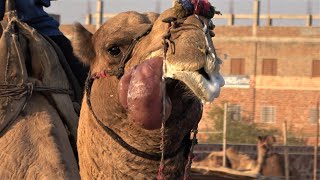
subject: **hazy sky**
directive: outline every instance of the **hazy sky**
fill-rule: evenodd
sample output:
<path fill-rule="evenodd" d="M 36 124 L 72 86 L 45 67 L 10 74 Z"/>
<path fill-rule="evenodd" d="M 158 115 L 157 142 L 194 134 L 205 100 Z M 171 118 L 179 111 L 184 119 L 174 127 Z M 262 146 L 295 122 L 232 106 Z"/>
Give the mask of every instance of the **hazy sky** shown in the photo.
<path fill-rule="evenodd" d="M 85 19 L 87 12 L 91 11 L 92 13 L 96 11 L 96 0 L 58 0 L 52 2 L 52 6 L 45 10 L 48 12 L 62 15 L 61 16 L 61 20 L 63 24 L 69 24 L 77 21 L 83 23 Z M 270 12 L 280 14 L 306 14 L 308 11 L 318 15 L 320 14 L 320 0 L 261 0 L 261 13 L 268 13 L 268 2 L 270 2 Z M 104 9 L 105 13 L 116 13 L 131 10 L 141 12 L 156 11 L 156 5 L 158 0 L 104 0 Z M 253 0 L 210 0 L 211 4 L 218 8 L 217 9 L 226 14 L 230 12 L 230 2 L 233 1 L 234 5 L 234 13 L 252 13 L 252 5 Z M 171 5 L 171 0 L 160 0 L 161 10 L 168 9 Z M 300 25 L 304 25 L 306 21 L 292 20 L 284 23 L 290 25 L 296 24 Z M 236 24 L 245 25 L 249 23 L 245 21 L 236 21 Z M 318 26 L 320 25 L 320 20 L 313 23 Z M 277 21 L 273 21 L 277 24 L 281 24 L 284 22 Z M 219 24 L 224 22 L 215 22 Z M 88 8 L 88 3 L 90 5 Z"/>

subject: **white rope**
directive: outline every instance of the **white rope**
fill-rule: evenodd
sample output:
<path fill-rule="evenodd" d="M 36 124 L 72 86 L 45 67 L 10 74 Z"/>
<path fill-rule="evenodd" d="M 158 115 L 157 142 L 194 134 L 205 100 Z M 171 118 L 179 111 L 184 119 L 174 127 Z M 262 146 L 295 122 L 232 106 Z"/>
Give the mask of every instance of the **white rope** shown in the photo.
<path fill-rule="evenodd" d="M 167 57 L 166 55 L 167 53 L 165 49 L 163 51 L 163 57 L 162 76 L 160 87 L 161 87 L 162 95 L 163 96 L 162 99 L 162 122 L 161 131 L 162 137 L 160 146 L 160 150 L 162 147 L 161 154 L 161 158 L 160 165 L 158 173 L 158 180 L 164 180 L 163 172 L 165 165 L 164 154 L 165 156 L 165 130 L 166 112 L 166 89 L 165 76 L 167 71 L 166 68 L 166 61 Z"/>

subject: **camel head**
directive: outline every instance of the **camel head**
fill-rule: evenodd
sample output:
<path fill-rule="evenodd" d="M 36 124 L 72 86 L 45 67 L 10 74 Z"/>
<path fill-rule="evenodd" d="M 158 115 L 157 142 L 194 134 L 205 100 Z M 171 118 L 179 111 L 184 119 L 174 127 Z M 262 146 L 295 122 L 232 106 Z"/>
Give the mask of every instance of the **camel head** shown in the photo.
<path fill-rule="evenodd" d="M 272 147 L 273 145 L 276 141 L 275 137 L 271 135 L 267 135 L 265 136 L 258 136 L 257 140 L 257 144 L 258 152 L 259 150 L 262 154 L 266 155 Z"/>
<path fill-rule="evenodd" d="M 90 89 L 92 109 L 104 125 L 109 127 L 129 144 L 142 151 L 146 152 L 159 153 L 162 136 L 161 126 L 164 128 L 165 151 L 169 153 L 176 152 L 182 145 L 184 140 L 189 139 L 190 131 L 197 127 L 202 115 L 202 102 L 212 102 L 214 98 L 219 97 L 220 87 L 224 86 L 224 81 L 219 72 L 221 62 L 217 57 L 211 38 L 213 34 L 212 30 L 214 26 L 210 20 L 204 16 L 191 14 L 183 11 L 180 5 L 165 11 L 159 15 L 153 13 L 143 14 L 132 12 L 121 13 L 110 19 L 96 32 L 92 34 L 78 24 L 75 29 L 75 37 L 73 41 L 75 52 L 85 64 L 90 65 L 90 72 L 89 76 L 92 80 L 92 85 Z M 82 114 L 89 113 L 86 107 L 82 110 L 80 121 L 82 121 Z M 84 99 L 83 107 L 88 106 Z M 79 124 L 79 129 L 83 128 Z"/>

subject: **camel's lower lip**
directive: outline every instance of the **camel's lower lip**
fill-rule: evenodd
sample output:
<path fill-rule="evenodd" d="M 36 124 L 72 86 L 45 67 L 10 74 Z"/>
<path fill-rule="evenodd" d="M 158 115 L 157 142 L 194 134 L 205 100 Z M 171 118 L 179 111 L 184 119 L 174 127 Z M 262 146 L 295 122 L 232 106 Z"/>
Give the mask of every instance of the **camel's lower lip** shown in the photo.
<path fill-rule="evenodd" d="M 181 81 L 188 86 L 191 91 L 200 99 L 204 102 L 211 102 L 220 95 L 220 91 L 225 82 L 223 78 L 219 72 L 220 68 L 215 72 L 215 66 L 218 65 L 214 63 L 215 57 L 209 55 L 206 59 L 206 64 L 204 68 L 205 73 L 204 74 L 200 72 L 196 71 L 179 70 L 175 67 L 166 62 L 166 68 L 165 77 L 175 79 Z M 160 51 L 155 51 L 149 56 L 151 57 L 160 56 Z"/>

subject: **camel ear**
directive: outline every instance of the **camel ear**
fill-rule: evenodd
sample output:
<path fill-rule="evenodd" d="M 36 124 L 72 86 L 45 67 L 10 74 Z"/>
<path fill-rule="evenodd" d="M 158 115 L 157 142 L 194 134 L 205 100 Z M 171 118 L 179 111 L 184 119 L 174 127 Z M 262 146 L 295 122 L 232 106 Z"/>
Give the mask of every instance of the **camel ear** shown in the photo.
<path fill-rule="evenodd" d="M 74 35 L 72 40 L 73 50 L 74 48 L 74 53 L 83 63 L 87 65 L 91 65 L 92 62 L 96 55 L 95 53 L 93 44 L 92 39 L 93 34 L 83 27 L 80 23 L 76 23 L 74 26 Z"/>

